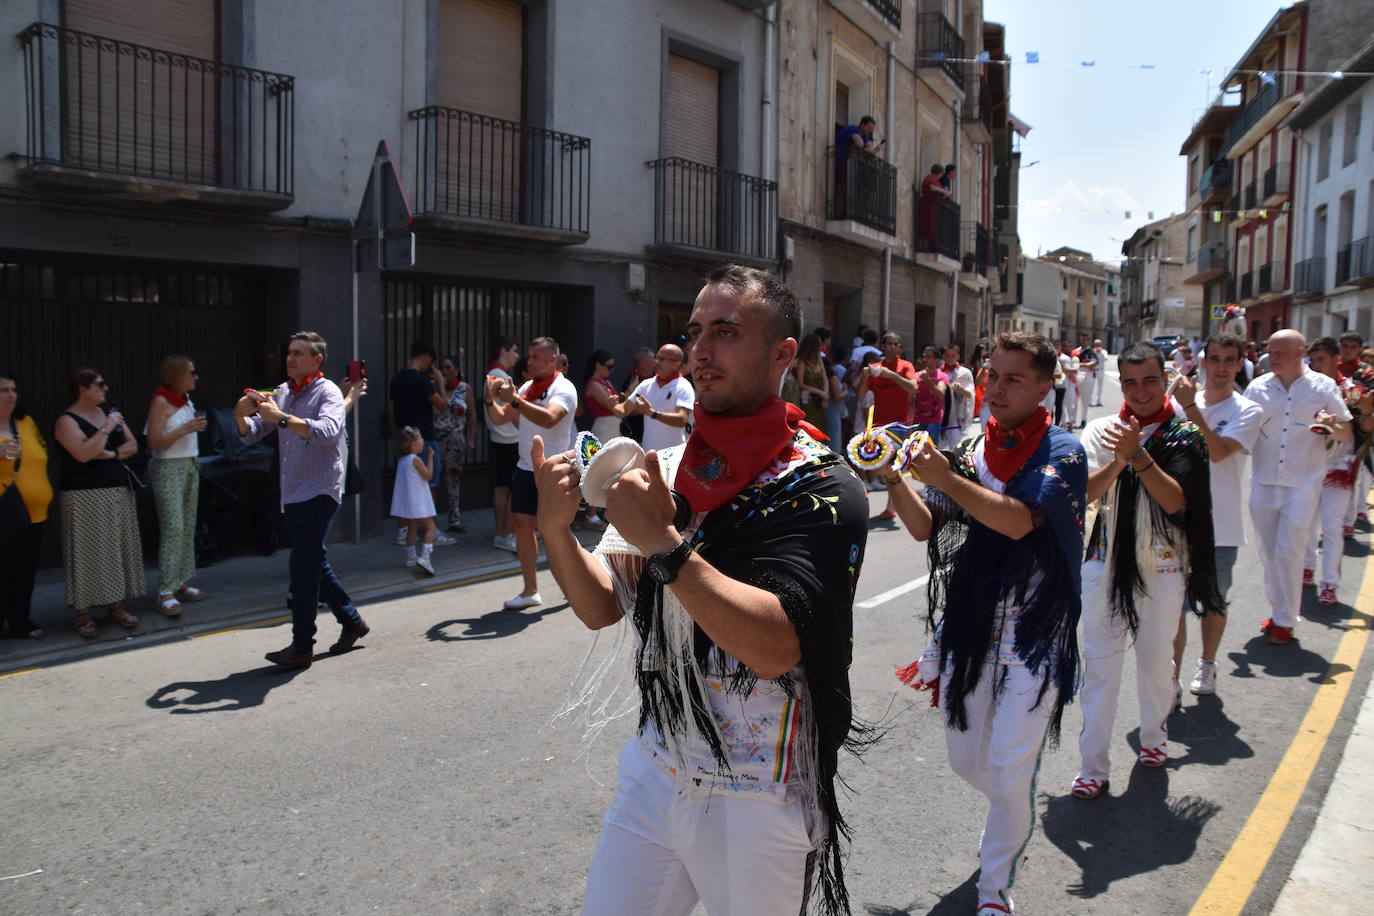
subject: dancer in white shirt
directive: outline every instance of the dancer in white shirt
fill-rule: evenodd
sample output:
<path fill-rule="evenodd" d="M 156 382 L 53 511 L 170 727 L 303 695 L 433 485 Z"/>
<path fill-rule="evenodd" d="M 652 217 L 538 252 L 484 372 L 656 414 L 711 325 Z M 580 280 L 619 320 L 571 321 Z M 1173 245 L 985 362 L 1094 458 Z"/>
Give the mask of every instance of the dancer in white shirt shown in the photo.
<path fill-rule="evenodd" d="M 1270 335 L 1267 351 L 1270 371 L 1250 384 L 1244 394 L 1265 412 L 1253 454 L 1250 509 L 1264 571 L 1265 589 L 1272 615 L 1260 627 L 1272 644 L 1281 645 L 1291 643 L 1301 607 L 1302 561 L 1326 470 L 1326 435 L 1342 440 L 1350 437 L 1350 414 L 1333 380 L 1308 369 L 1302 360 L 1307 345 L 1302 333 L 1288 328 Z M 1316 425 L 1331 430 L 1327 435 L 1313 431 Z"/>
<path fill-rule="evenodd" d="M 1317 554 L 1319 541 L 1321 546 L 1321 556 L 1318 603 L 1328 606 L 1336 604 L 1340 578 L 1341 559 L 1344 552 L 1344 520 L 1351 501 L 1351 492 L 1355 479 L 1355 449 L 1354 436 L 1339 440 L 1328 435 L 1326 443 L 1326 470 L 1318 499 L 1318 508 L 1313 519 L 1304 558 L 1303 584 L 1307 585 L 1315 579 L 1314 571 L 1318 569 Z M 1312 341 L 1307 350 L 1310 369 L 1333 380 L 1345 400 L 1353 384 L 1337 368 L 1339 350 L 1337 342 L 1328 336 Z"/>
<path fill-rule="evenodd" d="M 939 444 L 940 448 L 952 450 L 958 446 L 973 416 L 975 388 L 973 374 L 969 367 L 960 364 L 961 350 L 957 344 L 950 344 L 943 352 L 943 371 L 949 376 L 945 412 Z"/>

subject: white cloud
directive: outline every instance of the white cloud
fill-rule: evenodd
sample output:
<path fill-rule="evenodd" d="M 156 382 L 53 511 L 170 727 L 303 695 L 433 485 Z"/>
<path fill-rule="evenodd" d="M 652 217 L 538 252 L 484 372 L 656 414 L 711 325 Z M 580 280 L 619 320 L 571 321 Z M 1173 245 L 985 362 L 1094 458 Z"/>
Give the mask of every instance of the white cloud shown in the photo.
<path fill-rule="evenodd" d="M 1039 217 L 1069 215 L 1075 217 L 1094 215 L 1114 215 L 1120 219 L 1126 210 L 1136 211 L 1141 208 L 1134 198 L 1124 189 L 1116 186 L 1082 188 L 1075 181 L 1069 180 L 1058 186 L 1050 196 L 1029 201 L 1021 205 L 1022 217 L 1029 215 Z"/>

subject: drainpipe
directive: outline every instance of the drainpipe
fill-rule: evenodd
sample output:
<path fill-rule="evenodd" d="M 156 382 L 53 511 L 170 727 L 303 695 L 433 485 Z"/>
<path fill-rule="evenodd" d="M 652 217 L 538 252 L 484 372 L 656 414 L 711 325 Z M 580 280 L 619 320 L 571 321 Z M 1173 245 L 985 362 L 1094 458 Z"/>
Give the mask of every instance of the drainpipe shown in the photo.
<path fill-rule="evenodd" d="M 959 267 L 951 276 L 949 311 L 949 325 L 948 340 L 953 341 L 957 330 L 959 272 L 962 267 L 962 209 L 960 215 L 961 222 L 958 228 L 960 244 L 960 248 L 958 252 L 960 263 Z M 961 100 L 956 99 L 951 105 L 955 127 L 954 134 L 954 145 L 952 162 L 958 167 L 961 163 L 960 157 L 961 149 Z M 955 179 L 960 182 L 964 179 Z M 959 196 L 956 191 L 955 197 Z"/>
<path fill-rule="evenodd" d="M 894 42 L 888 41 L 887 46 L 885 116 L 886 121 L 885 130 L 889 142 L 884 145 L 885 158 L 890 164 L 893 160 L 892 128 L 895 122 L 895 105 L 894 90 L 896 60 Z M 884 333 L 890 326 L 891 296 L 892 251 L 890 246 L 885 246 L 882 265 L 881 314 L 880 326 Z"/>
<path fill-rule="evenodd" d="M 777 173 L 777 125 L 775 103 L 777 88 L 777 2 L 769 5 L 764 14 L 764 25 L 763 90 L 761 102 L 762 132 L 760 175 L 765 180 L 775 180 Z"/>

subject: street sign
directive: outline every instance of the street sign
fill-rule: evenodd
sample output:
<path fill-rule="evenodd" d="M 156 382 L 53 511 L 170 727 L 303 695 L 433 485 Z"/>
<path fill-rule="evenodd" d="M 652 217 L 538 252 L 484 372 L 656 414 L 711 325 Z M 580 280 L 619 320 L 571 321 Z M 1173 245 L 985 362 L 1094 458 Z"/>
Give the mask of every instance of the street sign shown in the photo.
<path fill-rule="evenodd" d="M 357 243 L 357 260 L 355 269 L 361 272 L 412 267 L 415 262 L 415 235 L 410 231 L 411 211 L 390 155 L 386 141 L 380 141 L 351 236 Z"/>
<path fill-rule="evenodd" d="M 1213 305 L 1211 311 L 1211 318 L 1215 321 L 1220 321 L 1226 318 L 1226 305 Z"/>

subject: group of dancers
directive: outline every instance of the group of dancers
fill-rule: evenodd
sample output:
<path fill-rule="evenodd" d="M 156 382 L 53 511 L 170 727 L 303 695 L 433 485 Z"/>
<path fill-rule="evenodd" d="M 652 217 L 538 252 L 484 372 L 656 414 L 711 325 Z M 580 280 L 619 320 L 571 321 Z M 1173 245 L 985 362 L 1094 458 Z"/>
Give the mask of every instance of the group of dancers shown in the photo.
<path fill-rule="evenodd" d="M 688 914 L 700 900 L 712 914 L 848 913 L 841 847 L 848 833 L 836 789 L 839 752 L 861 752 L 877 735 L 854 711 L 849 686 L 853 598 L 868 535 L 867 498 L 858 476 L 776 392 L 795 354 L 801 314 L 795 297 L 767 272 L 730 265 L 710 274 L 689 319 L 689 363 L 697 393 L 694 430 L 684 445 L 645 454 L 620 442 L 553 455 L 534 442 L 538 518 L 552 571 L 583 624 L 632 637 L 639 726 L 619 757 L 619 783 L 591 863 L 583 911 L 589 914 Z M 980 851 L 977 914 L 1012 913 L 1010 889 L 1032 831 L 1038 762 L 1076 691 L 1084 710 L 1081 769 L 1070 791 L 1087 800 L 1107 791 L 1116 700 L 1126 648 L 1135 646 L 1141 717 L 1140 765 L 1159 766 L 1168 760 L 1167 721 L 1178 682 L 1173 653 L 1185 607 L 1203 619 L 1203 661 L 1214 662 L 1232 566 L 1239 537 L 1240 461 L 1254 452 L 1253 513 L 1278 511 L 1303 538 L 1275 522 L 1259 534 L 1273 612 L 1265 627 L 1273 643 L 1291 640 L 1300 597 L 1302 555 L 1318 501 L 1285 466 L 1352 436 L 1351 415 L 1335 381 L 1304 367 L 1296 332 L 1281 332 L 1269 343 L 1274 380 L 1243 404 L 1233 388 L 1244 342 L 1224 336 L 1209 341 L 1205 387 L 1181 380 L 1171 393 L 1161 351 L 1142 343 L 1121 353 L 1122 412 L 1087 424 L 1081 443 L 1043 408 L 1059 359 L 1054 347 L 1036 334 L 999 336 L 987 370 L 985 430 L 943 453 L 929 437 L 899 440 L 881 471 L 902 524 L 929 550 L 928 620 L 934 637 L 918 660 L 897 673 L 912 686 L 929 689 L 945 720 L 950 766 L 990 800 Z M 583 550 L 568 528 L 583 499 L 603 507 L 610 526 L 594 552 Z M 599 683 L 614 667 L 588 664 L 574 698 L 589 721 L 614 712 Z M 872 460 L 871 428 L 850 451 Z M 1360 402 L 1362 429 L 1369 429 L 1368 397 Z M 1297 553 L 1276 559 L 1279 540 Z"/>

